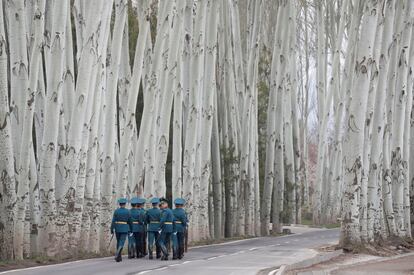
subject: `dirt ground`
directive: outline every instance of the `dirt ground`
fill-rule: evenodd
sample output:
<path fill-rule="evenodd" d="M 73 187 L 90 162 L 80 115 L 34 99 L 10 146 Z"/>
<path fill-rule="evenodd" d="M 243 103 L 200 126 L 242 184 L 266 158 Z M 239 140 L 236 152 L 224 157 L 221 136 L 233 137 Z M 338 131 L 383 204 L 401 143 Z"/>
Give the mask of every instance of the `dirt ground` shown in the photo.
<path fill-rule="evenodd" d="M 346 275 L 350 274 L 355 275 L 371 274 L 375 275 L 414 274 L 414 253 L 408 253 L 389 258 L 362 254 L 345 254 L 326 262 L 304 269 L 291 271 L 287 274 L 294 275 L 318 275 L 325 274 Z"/>
<path fill-rule="evenodd" d="M 369 263 L 348 268 L 344 268 L 333 272 L 331 274 L 374 274 L 414 274 L 414 255 L 411 254 L 405 257 L 377 262 L 373 263 Z"/>

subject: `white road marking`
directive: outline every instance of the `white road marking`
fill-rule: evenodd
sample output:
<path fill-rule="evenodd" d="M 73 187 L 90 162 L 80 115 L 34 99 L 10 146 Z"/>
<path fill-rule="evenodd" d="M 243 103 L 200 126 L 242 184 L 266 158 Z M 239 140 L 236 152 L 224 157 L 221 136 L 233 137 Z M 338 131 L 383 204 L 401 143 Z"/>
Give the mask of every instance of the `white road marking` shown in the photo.
<path fill-rule="evenodd" d="M 259 250 L 258 249 L 260 248 L 258 247 L 253 247 L 255 248 L 250 248 L 249 251 Z"/>
<path fill-rule="evenodd" d="M 191 261 L 186 261 L 182 263 L 183 265 L 186 264 L 193 262 Z"/>
<path fill-rule="evenodd" d="M 164 267 L 160 268 L 154 269 L 154 271 L 160 271 L 165 270 L 169 267 Z"/>
<path fill-rule="evenodd" d="M 182 264 L 173 264 L 169 265 L 169 267 L 173 267 L 181 265 Z"/>
<path fill-rule="evenodd" d="M 208 260 L 212 260 L 217 258 L 219 257 L 215 256 L 213 257 L 206 259 Z"/>
<path fill-rule="evenodd" d="M 145 270 L 147 271 L 142 271 L 136 274 L 138 275 L 145 274 L 150 272 L 153 270 Z"/>
<path fill-rule="evenodd" d="M 268 275 L 275 275 L 277 271 L 278 273 L 279 269 L 276 269 L 268 273 Z"/>
<path fill-rule="evenodd" d="M 240 251 L 236 252 L 228 255 L 238 255 L 246 252 L 244 251 Z"/>
<path fill-rule="evenodd" d="M 284 274 L 286 269 L 287 265 L 282 265 L 277 272 L 276 275 L 280 275 Z"/>
<path fill-rule="evenodd" d="M 225 245 L 238 243 L 261 238 L 262 237 L 256 237 L 254 238 L 250 238 L 239 240 L 232 241 L 228 242 L 225 242 L 217 244 L 205 245 L 191 247 L 187 248 L 190 249 L 188 250 L 201 248 L 208 247 L 221 246 Z M 301 234 L 303 233 L 298 233 Z M 283 237 L 285 236 L 280 236 Z"/>
<path fill-rule="evenodd" d="M 279 246 L 282 244 L 275 244 L 271 245 L 266 246 L 268 247 L 272 247 Z"/>

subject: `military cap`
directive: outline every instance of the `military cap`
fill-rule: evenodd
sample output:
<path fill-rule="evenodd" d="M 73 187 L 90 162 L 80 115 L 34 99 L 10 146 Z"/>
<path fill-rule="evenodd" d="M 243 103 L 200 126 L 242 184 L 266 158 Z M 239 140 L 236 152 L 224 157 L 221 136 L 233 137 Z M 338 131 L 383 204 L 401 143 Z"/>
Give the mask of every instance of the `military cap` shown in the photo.
<path fill-rule="evenodd" d="M 151 199 L 151 204 L 159 204 L 160 203 L 160 199 L 155 197 Z"/>
<path fill-rule="evenodd" d="M 165 198 L 161 198 L 160 201 L 161 204 L 166 203 L 168 204 L 168 200 Z"/>
<path fill-rule="evenodd" d="M 137 204 L 145 204 L 146 203 L 146 199 L 142 198 L 137 198 Z"/>
<path fill-rule="evenodd" d="M 132 204 L 139 204 L 139 198 L 135 197 L 131 199 L 130 202 Z"/>
<path fill-rule="evenodd" d="M 118 204 L 126 204 L 127 203 L 127 199 L 125 198 L 119 198 L 118 200 Z"/>
<path fill-rule="evenodd" d="M 177 205 L 184 205 L 185 204 L 185 200 L 181 198 L 177 198 L 174 200 L 174 204 Z"/>

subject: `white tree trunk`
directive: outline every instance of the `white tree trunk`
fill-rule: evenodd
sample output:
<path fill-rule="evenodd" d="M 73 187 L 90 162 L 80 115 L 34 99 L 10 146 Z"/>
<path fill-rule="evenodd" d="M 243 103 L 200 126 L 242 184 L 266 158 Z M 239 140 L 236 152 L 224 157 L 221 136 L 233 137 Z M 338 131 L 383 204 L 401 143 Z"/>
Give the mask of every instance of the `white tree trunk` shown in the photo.
<path fill-rule="evenodd" d="M 0 202 L 0 209 L 2 228 L 0 234 L 1 240 L 2 242 L 0 246 L 0 258 L 5 259 L 12 259 L 14 256 L 14 228 L 16 209 L 16 198 L 15 181 L 13 151 L 12 144 L 12 138 L 11 123 L 8 94 L 8 74 L 6 40 L 4 21 L 1 17 L 0 24 L 0 124 L 0 168 L 2 187 L 1 185 L 2 199 Z M 0 1 L 0 14 L 4 15 L 3 5 L 4 1 Z"/>
<path fill-rule="evenodd" d="M 101 209 L 101 223 L 106 224 L 110 224 L 112 213 L 115 203 L 112 199 L 113 191 L 113 185 L 116 178 L 115 167 L 117 164 L 115 161 L 115 151 L 117 140 L 116 134 L 117 132 L 116 128 L 117 116 L 116 108 L 117 88 L 119 70 L 121 55 L 123 30 L 125 26 L 125 22 L 127 13 L 127 3 L 123 0 L 118 0 L 116 3 L 116 9 L 114 30 L 110 50 L 110 54 L 111 58 L 109 67 L 107 73 L 107 88 L 105 98 L 105 105 L 103 111 L 105 115 L 104 125 L 103 156 L 103 172 L 101 178 L 101 192 L 102 196 Z M 101 227 L 100 238 L 100 247 L 106 249 L 110 236 L 109 227 Z M 111 16 L 109 13 L 109 19 Z"/>
<path fill-rule="evenodd" d="M 414 36 L 413 19 L 411 16 L 410 21 L 411 28 L 410 39 L 410 47 L 407 51 L 408 72 L 407 81 L 407 103 L 405 112 L 404 139 L 403 163 L 405 171 L 404 185 L 403 190 L 404 226 L 406 231 L 405 234 L 406 237 L 411 238 L 411 233 L 410 204 L 410 146 L 410 138 L 411 140 L 410 131 L 411 118 L 413 99 L 413 70 L 412 72 L 414 61 Z"/>
<path fill-rule="evenodd" d="M 407 96 L 407 92 L 408 58 L 409 46 L 410 48 L 412 22 L 411 17 L 411 10 L 412 2 L 408 1 L 407 5 L 403 7 L 403 14 L 404 20 L 402 28 L 401 41 L 399 45 L 397 61 L 397 70 L 396 87 L 394 101 L 394 108 L 392 126 L 391 149 L 391 160 L 393 184 L 393 205 L 397 232 L 398 236 L 403 237 L 407 234 L 404 219 L 404 188 L 407 177 L 407 169 L 406 164 L 403 159 L 404 145 L 404 128 L 406 116 Z M 401 1 L 400 5 L 404 5 Z"/>
<path fill-rule="evenodd" d="M 158 167 L 158 156 L 163 153 L 169 140 L 163 140 L 163 145 L 159 147 L 158 132 L 162 118 L 160 114 L 163 110 L 160 109 L 165 95 L 163 91 L 167 76 L 166 69 L 169 55 L 164 53 L 168 51 L 168 40 L 169 42 L 171 32 L 169 31 L 172 25 L 173 15 L 173 3 L 175 6 L 175 1 L 159 2 L 159 16 L 157 33 L 163 33 L 162 37 L 157 35 L 153 52 L 153 63 L 150 72 L 151 77 L 148 88 L 148 94 L 151 98 L 150 111 L 148 114 L 150 120 L 149 133 L 146 134 L 148 149 L 145 155 L 148 156 L 148 162 L 145 169 L 145 179 L 144 192 L 146 199 L 154 196 L 161 197 L 165 196 L 166 190 L 166 186 L 165 181 L 160 182 L 157 175 Z M 166 127 L 164 122 L 164 127 Z"/>
<path fill-rule="evenodd" d="M 365 3 L 361 27 L 361 34 L 357 46 L 358 51 L 356 60 L 357 64 L 354 71 L 355 79 L 352 87 L 351 94 L 350 110 L 346 118 L 346 122 L 348 126 L 346 130 L 344 143 L 345 187 L 343 201 L 343 212 L 341 236 L 341 243 L 344 248 L 357 244 L 361 242 L 360 235 L 358 190 L 361 185 L 361 177 L 365 172 L 361 170 L 363 166 L 364 126 L 369 87 L 369 78 L 371 70 L 371 66 L 370 62 L 373 61 L 373 49 L 375 37 L 375 31 L 377 23 L 378 11 L 379 5 L 377 0 L 370 0 Z"/>
<path fill-rule="evenodd" d="M 101 19 L 93 14 L 97 11 L 102 13 L 103 7 L 100 1 L 88 3 L 86 23 L 87 27 L 86 32 L 87 42 L 83 46 L 78 65 L 79 68 L 76 86 L 76 97 L 74 102 L 66 144 L 65 161 L 65 176 L 62 197 L 57 197 L 58 201 L 58 242 L 65 242 L 69 241 L 69 246 L 65 246 L 71 250 L 76 250 L 79 242 L 81 227 L 81 216 L 83 204 L 84 188 L 84 182 L 85 178 L 84 173 L 81 177 L 81 181 L 78 181 L 78 177 L 85 168 L 85 162 L 80 167 L 81 161 L 85 161 L 86 157 L 82 143 L 84 139 L 82 132 L 83 127 L 89 123 L 88 118 L 88 107 L 92 105 L 93 95 L 97 73 L 98 64 L 98 47 L 106 48 L 106 45 L 98 44 L 100 35 L 105 35 L 99 33 L 99 24 L 106 24 L 101 22 L 108 18 Z"/>
<path fill-rule="evenodd" d="M 183 197 L 187 202 L 187 207 L 189 210 L 189 218 L 190 224 L 198 224 L 198 211 L 197 207 L 200 191 L 199 177 L 197 180 L 198 168 L 196 165 L 196 154 L 198 139 L 199 127 L 199 120 L 201 110 L 199 101 L 200 101 L 198 94 L 202 91 L 203 83 L 204 53 L 205 55 L 204 33 L 206 22 L 206 18 L 205 13 L 207 1 L 202 1 L 197 7 L 195 14 L 195 21 L 194 32 L 192 32 L 198 36 L 193 37 L 193 44 L 191 60 L 191 72 L 192 70 L 188 109 L 189 107 L 186 125 L 185 140 L 183 160 Z M 198 236 L 195 227 L 190 227 L 189 234 L 189 239 L 198 239 Z"/>
<path fill-rule="evenodd" d="M 41 52 L 43 45 L 42 35 L 43 37 L 44 22 L 45 0 L 40 0 L 35 3 L 34 26 L 35 24 L 34 43 L 34 47 L 31 54 L 29 72 L 30 70 L 28 85 L 26 88 L 26 95 L 23 113 L 23 127 L 20 148 L 20 160 L 18 169 L 19 183 L 17 191 L 17 217 L 15 227 L 15 258 L 22 259 L 30 255 L 30 246 L 24 250 L 24 244 L 28 242 L 28 240 L 24 240 L 24 228 L 30 227 L 30 219 L 26 216 L 26 212 L 29 212 L 30 174 L 30 164 L 33 147 L 32 133 L 35 102 L 41 58 Z"/>
<path fill-rule="evenodd" d="M 126 182 L 122 182 L 121 175 L 125 174 L 126 163 L 128 162 L 129 154 L 131 148 L 130 143 L 133 133 L 135 122 L 135 114 L 142 74 L 144 57 L 146 43 L 150 28 L 148 20 L 145 19 L 145 15 L 149 13 L 149 8 L 148 1 L 144 1 L 141 5 L 141 7 L 138 12 L 141 16 L 140 29 L 135 52 L 132 80 L 128 95 L 128 103 L 126 111 L 125 133 L 121 133 L 120 150 L 119 176 L 118 178 L 120 185 L 119 195 L 124 197 L 126 190 Z M 142 155 L 137 157 L 142 158 Z"/>
<path fill-rule="evenodd" d="M 281 141 L 276 138 L 276 127 L 277 111 L 282 111 L 277 108 L 278 92 L 276 87 L 271 86 L 269 92 L 269 99 L 267 115 L 267 128 L 266 151 L 265 174 L 265 180 L 263 188 L 263 195 L 261 209 L 262 230 L 261 231 L 262 235 L 269 235 L 269 228 L 270 220 L 272 195 L 273 191 L 276 172 L 274 171 L 275 155 L 277 148 L 276 143 Z M 271 71 L 276 72 L 279 61 L 277 57 L 282 51 L 283 35 L 283 25 L 287 20 L 285 17 L 284 12 L 286 12 L 284 7 L 278 7 L 277 23 L 274 35 L 275 39 L 273 51 L 272 66 Z M 277 81 L 280 81 L 281 74 L 272 74 L 272 78 L 271 82 L 272 84 Z"/>
<path fill-rule="evenodd" d="M 39 188 L 41 204 L 41 218 L 39 226 L 39 240 L 41 251 L 49 255 L 54 255 L 59 252 L 57 250 L 58 245 L 56 241 L 55 223 L 56 219 L 55 180 L 58 146 L 59 113 L 62 100 L 62 91 L 63 87 L 60 84 L 63 78 L 64 72 L 63 68 L 65 55 L 65 37 L 67 9 L 68 1 L 65 0 L 58 5 L 53 5 L 53 11 L 48 12 L 55 14 L 53 18 L 53 33 L 57 34 L 52 38 L 52 42 L 49 54 L 50 59 L 45 61 L 49 62 L 47 65 L 48 78 L 47 79 L 47 96 L 45 104 L 44 129 L 43 138 L 41 146 L 41 156 L 39 174 Z"/>
<path fill-rule="evenodd" d="M 392 41 L 392 33 L 395 9 L 393 1 L 387 1 L 385 13 L 382 40 L 380 46 L 380 57 L 378 61 L 378 82 L 376 88 L 376 92 L 372 128 L 377 130 L 372 131 L 370 157 L 369 161 L 368 182 L 368 189 L 367 228 L 368 236 L 367 241 L 371 242 L 380 237 L 381 227 L 380 221 L 381 217 L 380 200 L 382 196 L 382 158 L 381 154 L 383 146 L 384 126 L 384 122 L 386 118 L 385 111 L 386 82 L 389 66 L 389 54 L 388 49 Z"/>
<path fill-rule="evenodd" d="M 103 244 L 102 245 L 101 240 L 106 241 L 106 236 L 100 233 L 106 233 L 105 228 L 101 228 L 101 216 L 104 215 L 100 212 L 103 208 L 101 201 L 101 198 L 104 194 L 101 187 L 101 182 L 103 181 L 102 176 L 104 172 L 104 166 L 105 158 L 104 154 L 105 122 L 106 117 L 104 112 L 105 107 L 107 80 L 107 68 L 106 64 L 107 58 L 107 49 L 103 49 L 101 61 L 101 65 L 97 81 L 100 87 L 102 99 L 101 100 L 100 106 L 96 106 L 99 110 L 99 118 L 97 126 L 97 134 L 95 142 L 97 143 L 96 148 L 97 159 L 95 171 L 95 178 L 92 180 L 93 173 L 87 175 L 87 185 L 94 181 L 92 204 L 89 215 L 90 219 L 89 244 L 89 248 L 91 252 L 98 253 L 102 248 L 107 247 L 107 243 Z M 110 20 L 107 20 L 104 29 L 105 36 L 103 37 L 103 41 L 109 42 L 109 38 Z M 112 6 L 106 6 L 103 12 L 104 17 L 110 18 L 112 13 Z M 90 159 L 88 159 L 89 165 L 93 165 L 94 152 L 91 151 Z M 91 136 L 93 139 L 95 135 L 93 127 L 92 130 Z M 110 220 L 110 216 L 107 218 Z"/>
<path fill-rule="evenodd" d="M 276 234 L 281 232 L 282 228 L 281 214 L 284 209 L 285 176 L 284 155 L 285 146 L 283 128 L 283 115 L 278 115 L 275 120 L 275 153 L 274 168 L 275 180 L 273 188 L 272 213 L 272 233 Z M 289 37 L 289 28 L 284 27 L 279 36 L 275 36 L 275 44 L 279 47 L 274 49 L 273 54 L 272 63 L 277 64 L 274 71 L 272 67 L 272 72 L 277 71 L 276 81 L 271 81 L 270 91 L 277 93 L 276 104 L 276 113 L 283 114 L 284 112 L 284 94 L 287 87 L 288 76 L 290 72 L 288 70 L 288 55 L 290 42 Z M 287 26 L 289 22 L 290 12 L 292 7 L 290 2 L 286 1 L 279 8 L 282 14 L 282 26 Z"/>
<path fill-rule="evenodd" d="M 201 120 L 200 123 L 201 127 L 200 132 L 201 137 L 200 150 L 201 165 L 200 194 L 200 199 L 197 203 L 199 208 L 199 230 L 200 238 L 203 239 L 210 238 L 208 223 L 208 208 L 206 207 L 209 194 L 208 189 L 209 183 L 212 179 L 211 174 L 211 140 L 214 110 L 214 95 L 216 91 L 216 79 L 215 74 L 217 50 L 217 30 L 218 18 L 217 14 L 219 5 L 218 2 L 213 0 L 207 2 L 205 37 L 205 54 L 204 79 L 202 90 Z"/>
<path fill-rule="evenodd" d="M 25 95 L 24 91 L 28 88 L 28 65 L 27 46 L 26 15 L 26 1 L 22 0 L 14 1 L 9 0 L 5 2 L 8 14 L 8 40 L 10 47 L 9 46 L 10 82 L 10 90 L 15 92 L 10 92 L 10 104 L 12 133 L 14 146 L 13 149 L 16 167 L 19 167 L 20 147 L 22 136 L 25 100 Z M 16 178 L 17 185 L 19 178 Z"/>
<path fill-rule="evenodd" d="M 171 111 L 175 90 L 180 89 L 178 78 L 178 58 L 183 42 L 183 18 L 185 5 L 185 1 L 177 1 L 169 16 L 173 18 L 171 22 L 171 26 L 168 31 L 169 35 L 167 48 L 168 50 L 168 59 L 162 76 L 160 91 L 161 93 L 158 105 L 159 111 L 156 115 L 157 119 L 157 123 L 156 132 L 157 136 L 155 142 L 156 147 L 155 178 L 154 186 L 155 190 L 159 190 L 159 196 L 166 196 L 166 183 L 165 174 L 168 151 L 170 136 L 170 131 Z"/>

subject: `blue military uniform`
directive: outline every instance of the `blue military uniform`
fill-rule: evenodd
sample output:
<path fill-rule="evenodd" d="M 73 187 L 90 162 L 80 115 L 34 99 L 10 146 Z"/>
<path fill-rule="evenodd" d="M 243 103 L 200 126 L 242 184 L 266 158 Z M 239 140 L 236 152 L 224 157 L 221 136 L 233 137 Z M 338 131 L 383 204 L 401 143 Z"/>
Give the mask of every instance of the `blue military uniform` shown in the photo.
<path fill-rule="evenodd" d="M 130 220 L 131 228 L 131 232 L 132 233 L 128 234 L 128 257 L 129 259 L 137 257 L 137 250 L 135 238 L 132 231 L 133 227 L 132 223 L 132 219 Z M 135 198 L 132 198 L 130 201 L 131 206 L 130 213 L 130 217 L 131 215 L 131 211 L 135 208 L 136 204 Z"/>
<path fill-rule="evenodd" d="M 173 250 L 174 254 L 173 259 L 177 259 L 176 258 L 180 259 L 184 256 L 185 244 L 184 246 L 185 240 L 185 236 L 187 228 L 188 220 L 186 211 L 182 208 L 181 207 L 177 207 L 173 210 L 174 220 L 174 231 L 172 239 L 173 241 Z M 182 206 L 185 204 L 185 200 L 181 198 L 177 198 L 173 203 L 177 206 Z"/>
<path fill-rule="evenodd" d="M 158 198 L 153 198 L 151 201 L 153 208 L 147 210 L 146 213 L 146 218 L 148 237 L 148 249 L 149 259 L 152 259 L 153 257 L 152 253 L 154 244 L 155 241 L 156 249 L 156 257 L 159 258 L 161 257 L 161 250 L 159 244 L 159 233 L 160 227 L 161 211 L 158 207 L 158 205 L 160 201 Z"/>
<path fill-rule="evenodd" d="M 116 209 L 114 212 L 112 221 L 111 226 L 111 233 L 116 235 L 117 243 L 117 248 L 116 255 L 115 259 L 117 262 L 122 261 L 122 250 L 127 236 L 130 231 L 130 215 L 129 210 L 124 208 L 124 207 L 128 200 L 122 198 L 117 201 L 120 205 L 120 208 Z"/>
<path fill-rule="evenodd" d="M 145 203 L 145 199 L 139 198 L 134 198 L 130 200 L 132 205 L 138 205 L 139 208 L 133 208 L 130 210 L 131 222 L 131 230 L 134 236 L 135 246 L 137 258 L 141 258 L 145 256 L 145 242 L 146 212 L 142 207 Z"/>
<path fill-rule="evenodd" d="M 136 251 L 137 251 L 135 238 L 133 234 L 134 233 L 129 233 L 128 236 L 128 257 L 129 259 L 137 257 L 137 255 Z"/>
<path fill-rule="evenodd" d="M 168 260 L 168 256 L 169 256 L 168 250 L 173 231 L 174 231 L 174 216 L 172 211 L 170 208 L 166 208 L 162 210 L 161 215 L 161 219 L 160 228 L 161 230 L 160 241 L 159 241 L 161 249 L 163 256 L 160 260 Z"/>

